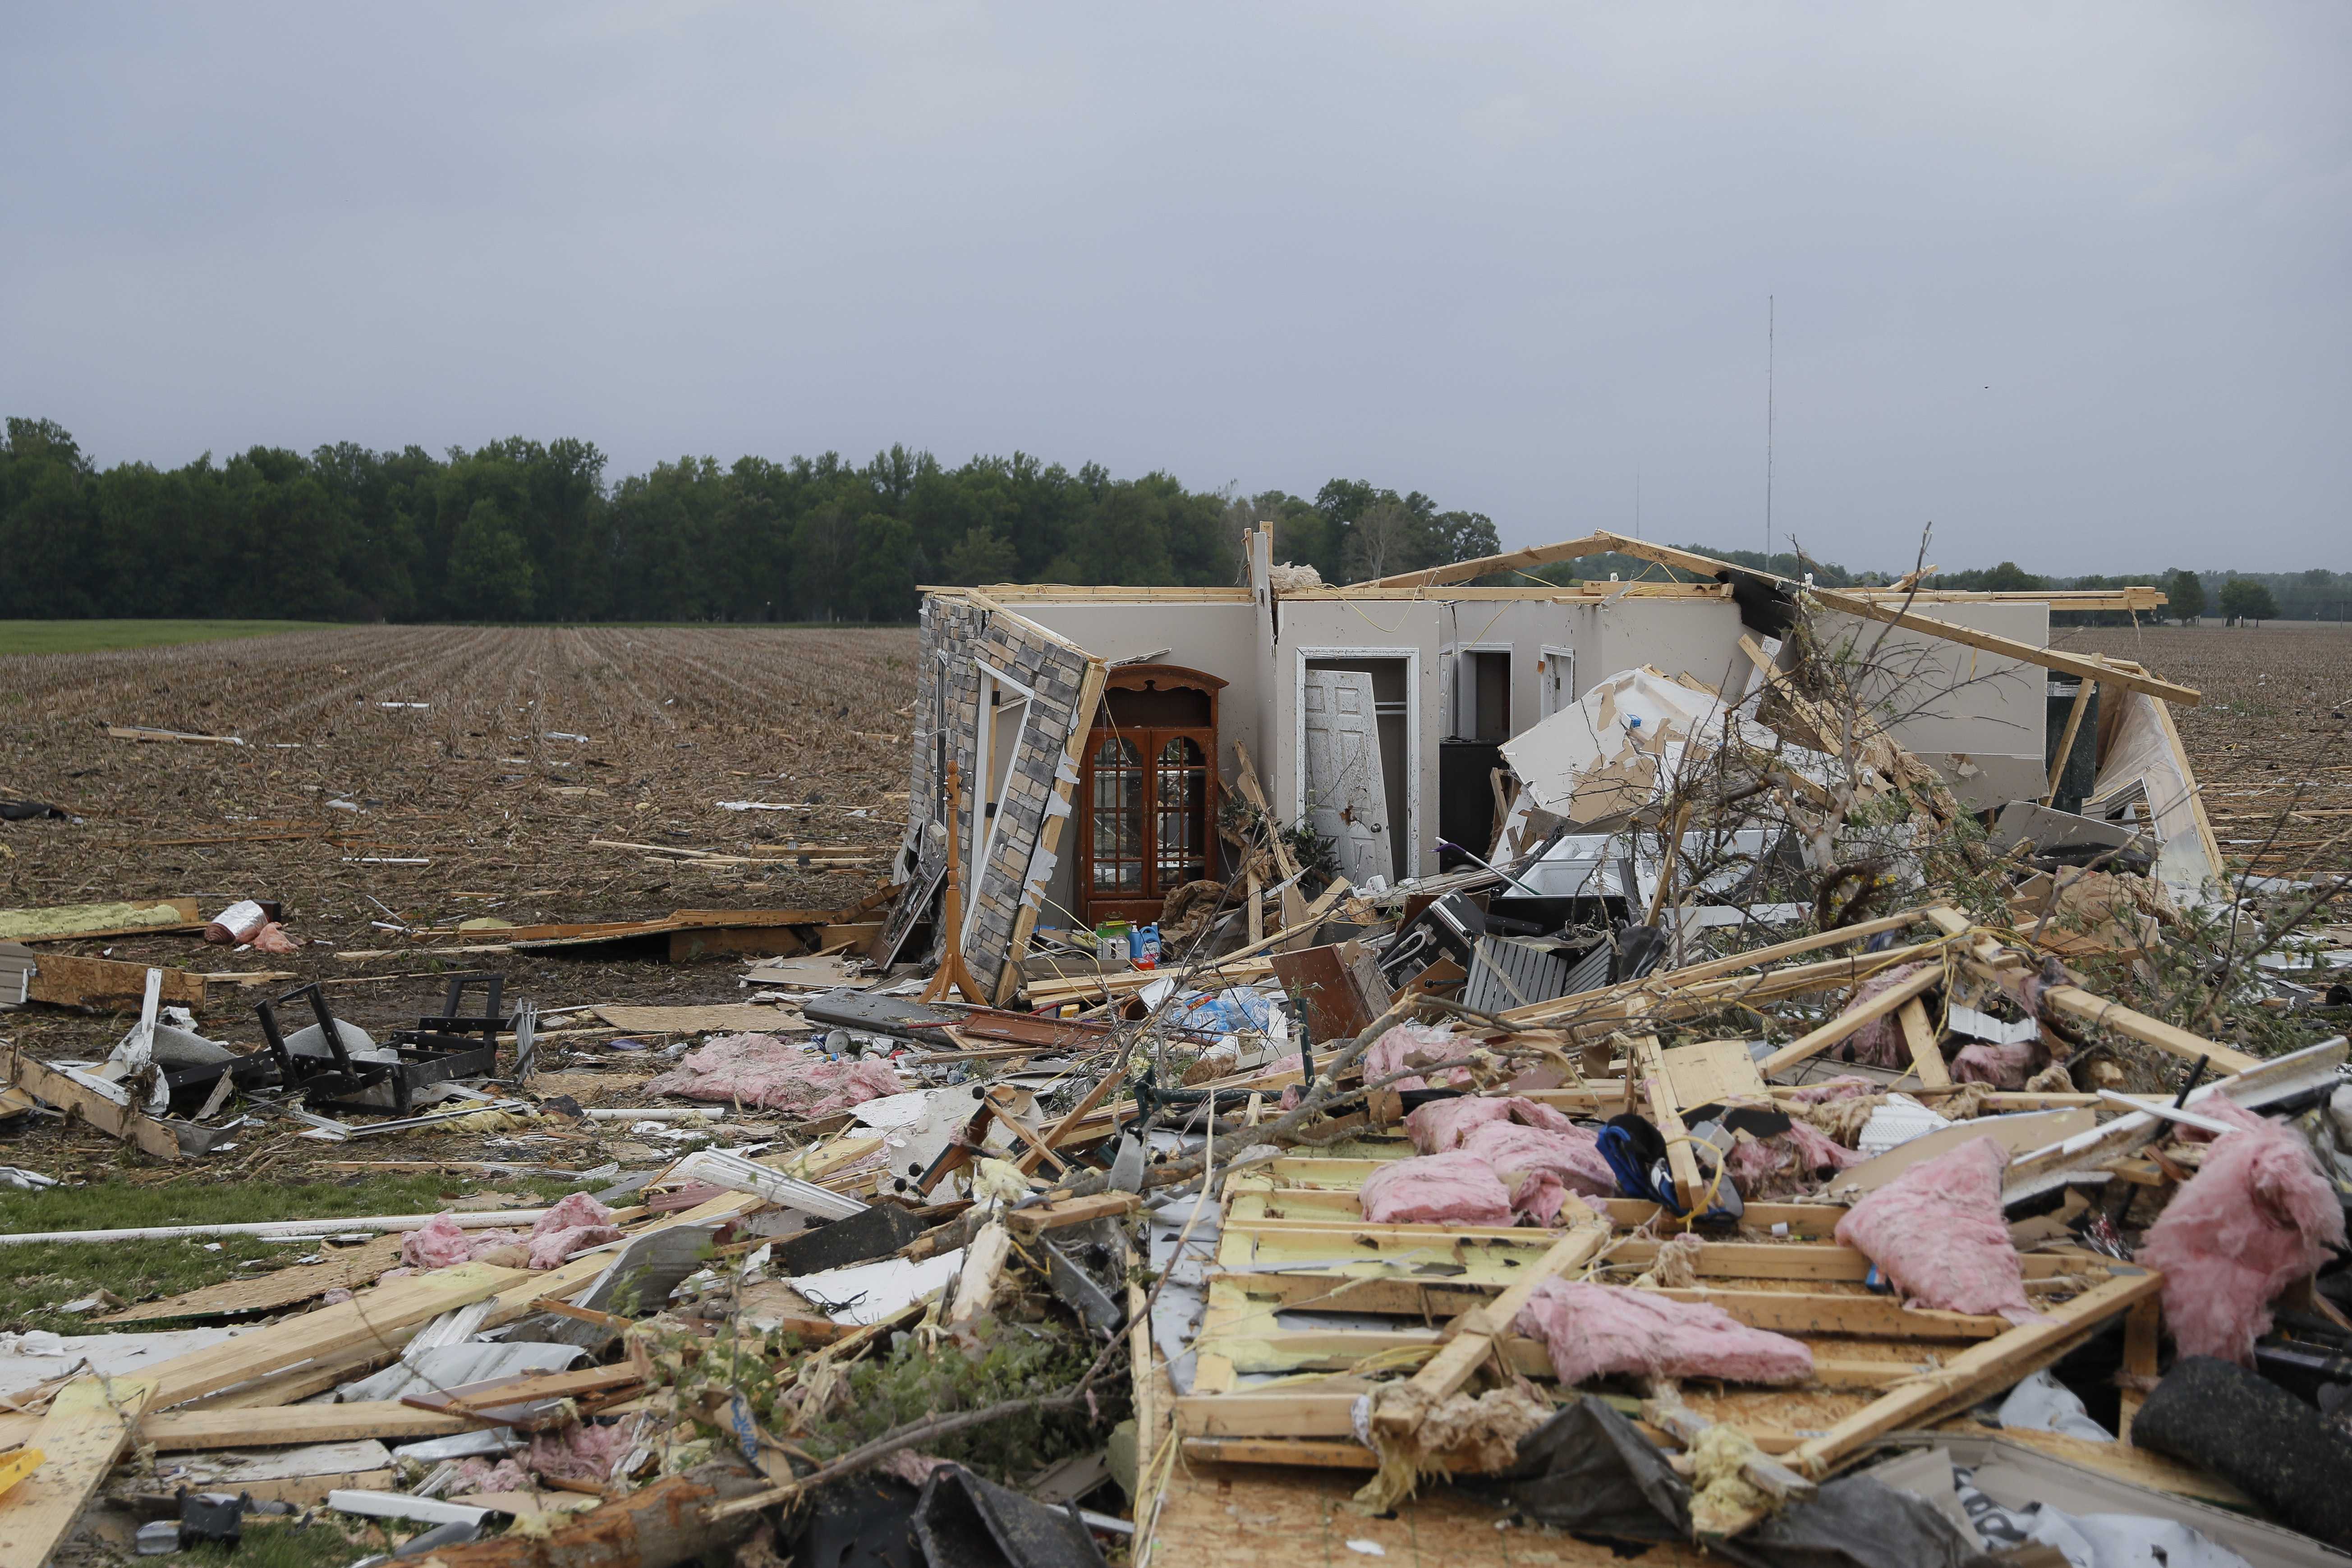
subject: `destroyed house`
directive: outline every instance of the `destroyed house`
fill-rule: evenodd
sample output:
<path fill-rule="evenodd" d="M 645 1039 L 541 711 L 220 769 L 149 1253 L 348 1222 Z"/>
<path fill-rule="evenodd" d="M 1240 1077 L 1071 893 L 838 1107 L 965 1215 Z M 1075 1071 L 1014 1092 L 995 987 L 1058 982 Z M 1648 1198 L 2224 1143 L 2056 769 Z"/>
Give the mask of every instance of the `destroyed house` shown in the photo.
<path fill-rule="evenodd" d="M 1231 874 L 1216 825 L 1234 790 L 1261 791 L 1271 816 L 1331 838 L 1343 877 L 1364 891 L 1434 876 L 1492 850 L 1504 806 L 1502 747 L 1620 672 L 1639 671 L 1735 702 L 1774 667 L 1802 593 L 1821 635 L 1867 651 L 1887 736 L 1939 773 L 1959 802 L 1976 811 L 2049 799 L 2153 824 L 2174 860 L 2166 879 L 2191 889 L 2221 865 L 2164 704 L 2198 696 L 2126 663 L 2051 649 L 2052 609 L 2154 610 L 2165 601 L 2154 588 L 2010 594 L 1897 588 L 1827 590 L 1612 533 L 1334 587 L 1273 561 L 1271 531 L 1247 534 L 1247 585 L 1219 588 L 1005 584 L 925 589 L 908 831 L 897 872 L 910 886 L 884 936 L 890 954 L 933 909 L 950 867 L 961 891 L 958 937 L 971 971 L 1000 998 L 1011 995 L 1034 929 L 1152 921 L 1178 888 Z M 1654 563 L 1656 579 L 1551 584 L 1526 569 L 1611 552 Z"/>

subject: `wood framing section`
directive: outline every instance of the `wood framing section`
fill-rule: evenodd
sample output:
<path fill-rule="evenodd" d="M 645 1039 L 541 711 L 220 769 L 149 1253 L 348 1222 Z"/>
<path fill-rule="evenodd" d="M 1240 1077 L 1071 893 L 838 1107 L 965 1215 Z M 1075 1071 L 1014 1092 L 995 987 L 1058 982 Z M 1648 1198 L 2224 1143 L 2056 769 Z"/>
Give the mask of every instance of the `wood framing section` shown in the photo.
<path fill-rule="evenodd" d="M 1055 807 L 1049 810 L 1040 828 L 1035 856 L 1050 862 L 1058 856 L 1064 826 L 1072 814 L 1071 802 L 1080 757 L 1090 734 L 1108 672 L 1105 661 L 1090 656 L 1076 708 L 1075 722 L 1065 745 L 1062 764 L 1055 776 Z M 995 1003 L 1005 1006 L 1018 992 L 1024 977 L 1023 964 L 1037 920 L 1044 891 L 1034 884 L 1026 885 L 996 987 Z"/>
<path fill-rule="evenodd" d="M 2082 679 L 2142 692 L 2164 701 L 2196 706 L 2202 695 L 2194 689 L 2127 670 L 2114 663 L 2044 648 L 1835 590 L 1813 588 L 1811 595 L 1822 606 L 1947 640 Z"/>

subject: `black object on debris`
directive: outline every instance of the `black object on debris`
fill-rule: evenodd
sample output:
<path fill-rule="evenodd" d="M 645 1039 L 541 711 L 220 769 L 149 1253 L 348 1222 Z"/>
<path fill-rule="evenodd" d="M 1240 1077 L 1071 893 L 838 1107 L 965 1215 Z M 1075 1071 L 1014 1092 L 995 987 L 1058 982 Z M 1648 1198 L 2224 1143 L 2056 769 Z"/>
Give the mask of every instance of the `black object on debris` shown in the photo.
<path fill-rule="evenodd" d="M 824 1568 L 923 1568 L 923 1554 L 914 1537 L 914 1511 L 921 1494 L 914 1485 L 889 1476 L 869 1472 L 827 1484 L 814 1492 L 808 1512 L 797 1534 L 787 1543 L 792 1563 L 823 1564 Z"/>
<path fill-rule="evenodd" d="M 69 814 L 62 808 L 52 805 L 26 800 L 0 800 L 0 820 L 19 821 L 40 819 L 68 819 Z"/>
<path fill-rule="evenodd" d="M 271 1058 L 277 1063 L 282 1084 L 301 1092 L 313 1109 L 407 1115 L 418 1092 L 439 1083 L 496 1075 L 498 1037 L 507 1024 L 500 1011 L 503 976 L 485 973 L 450 975 L 442 1015 L 420 1018 L 417 1028 L 394 1031 L 389 1037 L 391 1059 L 358 1058 L 352 1054 L 318 983 L 304 985 L 255 1006 Z M 320 1058 L 289 1051 L 278 1022 L 276 1007 L 299 998 L 308 1001 L 331 1057 Z M 485 988 L 484 1011 L 478 1016 L 459 1013 L 466 993 L 478 984 Z"/>
<path fill-rule="evenodd" d="M 1981 1547 L 1927 1500 L 1863 1475 L 1823 1484 L 1816 1497 L 1767 1521 L 1737 1542 L 1742 1555 L 1772 1568 L 1970 1568 L 1988 1560 Z"/>
<path fill-rule="evenodd" d="M 2282 1522 L 2334 1546 L 2352 1548 L 2352 1491 L 2344 1482 L 2352 1473 L 2352 1441 L 2333 1431 L 2318 1411 L 2262 1377 L 2214 1357 L 2181 1357 L 2146 1401 L 2131 1424 L 2133 1445 L 2207 1468 L 2252 1497 Z"/>
<path fill-rule="evenodd" d="M 930 1568 L 1104 1568 L 1104 1560 L 1087 1526 L 1071 1511 L 1055 1509 L 978 1476 L 961 1466 L 946 1465 L 932 1471 L 915 1509 L 914 1531 Z"/>
<path fill-rule="evenodd" d="M 1614 1540 L 1681 1542 L 1690 1539 L 1690 1488 L 1626 1417 L 1601 1400 L 1581 1396 L 1519 1441 L 1516 1464 L 1488 1480 L 1464 1480 L 1543 1525 Z"/>
<path fill-rule="evenodd" d="M 215 1493 L 192 1493 L 182 1488 L 177 1496 L 180 1510 L 177 1540 L 182 1550 L 201 1543 L 219 1544 L 234 1549 L 241 1541 L 243 1514 L 250 1505 L 250 1496 Z"/>
<path fill-rule="evenodd" d="M 875 1203 L 847 1218 L 824 1223 L 775 1245 L 772 1255 L 777 1272 L 788 1275 L 814 1274 L 887 1256 L 921 1236 L 929 1226 L 912 1212 L 894 1203 Z"/>

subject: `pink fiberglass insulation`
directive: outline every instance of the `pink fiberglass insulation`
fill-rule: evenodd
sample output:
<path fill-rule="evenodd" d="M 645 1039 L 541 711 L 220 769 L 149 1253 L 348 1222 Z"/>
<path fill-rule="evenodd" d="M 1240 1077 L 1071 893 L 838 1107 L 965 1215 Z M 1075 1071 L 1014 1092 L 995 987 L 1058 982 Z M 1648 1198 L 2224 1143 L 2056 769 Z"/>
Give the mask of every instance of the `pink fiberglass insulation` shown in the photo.
<path fill-rule="evenodd" d="M 583 1248 L 618 1238 L 622 1232 L 610 1223 L 612 1212 L 585 1193 L 572 1193 L 541 1215 L 528 1237 L 510 1229 L 463 1229 L 449 1215 L 436 1215 L 419 1229 L 403 1237 L 402 1260 L 415 1268 L 436 1268 L 479 1258 L 497 1249 L 527 1246 L 530 1268 L 552 1268 Z"/>
<path fill-rule="evenodd" d="M 1576 1126 L 1568 1117 L 1548 1106 L 1522 1097 L 1464 1097 L 1429 1102 L 1408 1115 L 1403 1124 L 1417 1151 L 1424 1154 L 1445 1152 L 1462 1145 L 1473 1130 L 1494 1123 L 1511 1122 L 1557 1132 L 1568 1132 Z"/>
<path fill-rule="evenodd" d="M 537 1435 L 522 1457 L 522 1466 L 536 1475 L 551 1479 L 601 1483 L 612 1479 L 614 1468 L 635 1446 L 638 1423 L 634 1419 L 625 1419 L 610 1426 L 581 1421 L 558 1432 Z"/>
<path fill-rule="evenodd" d="M 1717 1306 L 1679 1300 L 1657 1291 L 1554 1279 L 1540 1283 L 1515 1322 L 1518 1331 L 1543 1340 L 1561 1385 L 1573 1387 L 1597 1376 L 1613 1373 L 1671 1377 L 1716 1377 L 1741 1383 L 1782 1384 L 1804 1381 L 1814 1372 L 1811 1352 L 1801 1342 L 1742 1324 Z"/>
<path fill-rule="evenodd" d="M 1616 1195 L 1619 1186 L 1598 1146 L 1596 1135 L 1579 1128 L 1559 1132 L 1503 1121 L 1475 1128 L 1463 1142 L 1462 1151 L 1484 1161 L 1507 1185 L 1520 1173 L 1540 1172 L 1552 1175 L 1568 1190 L 1602 1197 Z"/>
<path fill-rule="evenodd" d="M 2001 1179 L 2011 1156 L 2001 1144 L 1986 1135 L 1912 1167 L 1856 1204 L 1836 1225 L 1835 1240 L 1860 1249 L 1913 1306 L 1975 1314 L 1999 1314 L 2018 1324 L 2036 1318 L 2023 1291 L 2021 1264 L 2001 1211 Z"/>
<path fill-rule="evenodd" d="M 1395 1073 L 1423 1062 L 1446 1062 L 1467 1055 L 1475 1046 L 1471 1039 L 1443 1027 L 1406 1022 L 1392 1026 L 1369 1047 L 1362 1061 L 1362 1079 L 1367 1085 L 1378 1083 Z M 1472 1080 L 1467 1068 L 1454 1068 L 1439 1075 L 1447 1086 L 1460 1086 Z M 1431 1087 L 1423 1078 L 1414 1074 L 1385 1085 L 1398 1091 Z"/>
<path fill-rule="evenodd" d="M 1789 1131 L 1760 1139 L 1742 1138 L 1727 1158 L 1730 1180 L 1744 1199 L 1762 1201 L 1806 1191 L 1822 1176 L 1860 1163 L 1865 1156 L 1843 1147 L 1809 1123 L 1791 1117 Z"/>
<path fill-rule="evenodd" d="M 401 1247 L 402 1260 L 413 1268 L 434 1269 L 465 1262 L 494 1248 L 520 1245 L 526 1239 L 520 1232 L 502 1229 L 467 1230 L 460 1227 L 451 1215 L 436 1215 L 423 1226 L 404 1236 Z"/>
<path fill-rule="evenodd" d="M 759 1105 L 803 1118 L 832 1114 L 868 1100 L 900 1092 L 908 1087 L 886 1063 L 869 1060 L 830 1060 L 821 1054 L 771 1034 L 719 1036 L 681 1059 L 677 1068 L 646 1084 L 647 1091 L 702 1100 Z"/>
<path fill-rule="evenodd" d="M 1950 1075 L 1956 1083 L 1980 1082 L 2000 1090 L 2021 1089 L 2032 1076 L 2051 1062 L 2047 1047 L 2038 1040 L 2009 1044 L 1972 1043 L 1957 1053 L 1950 1065 Z"/>
<path fill-rule="evenodd" d="M 1841 1059 L 1887 1068 L 1910 1066 L 1911 1057 L 1895 1016 L 1889 1013 L 1858 1028 L 1842 1046 L 1832 1048 L 1832 1054 Z M 1921 964 L 1902 964 L 1864 980 L 1842 1013 L 1851 1013 L 1917 973 Z"/>
<path fill-rule="evenodd" d="M 1848 1075 L 1798 1088 L 1787 1097 L 1790 1101 L 1800 1104 L 1813 1104 L 1883 1092 L 1883 1086 L 1860 1077 Z"/>
<path fill-rule="evenodd" d="M 1360 1190 L 1363 1216 L 1371 1223 L 1450 1222 L 1467 1225 L 1508 1226 L 1514 1220 L 1509 1192 L 1484 1159 L 1460 1151 L 1392 1162 L 1365 1178 Z"/>
<path fill-rule="evenodd" d="M 2251 1367 L 2253 1341 L 2272 1325 L 2269 1303 L 2284 1286 L 2313 1272 L 2329 1251 L 2345 1241 L 2344 1212 L 2301 1138 L 2220 1096 L 2208 1097 L 2196 1110 L 2241 1129 L 2212 1142 L 2197 1174 L 2181 1188 L 2147 1234 L 2136 1259 L 2163 1272 L 2163 1312 L 2181 1354 L 2214 1356 Z"/>
<path fill-rule="evenodd" d="M 535 1221 L 529 1246 L 529 1267 L 537 1270 L 554 1268 L 583 1249 L 620 1238 L 621 1230 L 611 1223 L 612 1211 L 585 1193 L 576 1192 L 566 1196 Z"/>

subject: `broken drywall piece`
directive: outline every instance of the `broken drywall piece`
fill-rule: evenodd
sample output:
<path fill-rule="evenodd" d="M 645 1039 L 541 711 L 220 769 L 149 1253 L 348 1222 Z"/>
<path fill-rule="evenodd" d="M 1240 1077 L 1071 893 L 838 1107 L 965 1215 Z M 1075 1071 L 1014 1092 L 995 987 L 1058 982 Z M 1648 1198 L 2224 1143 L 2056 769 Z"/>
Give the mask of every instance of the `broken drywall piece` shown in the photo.
<path fill-rule="evenodd" d="M 919 1260 L 894 1258 L 791 1278 L 787 1282 L 835 1322 L 861 1326 L 874 1324 L 945 1289 L 962 1268 L 963 1247 Z"/>

